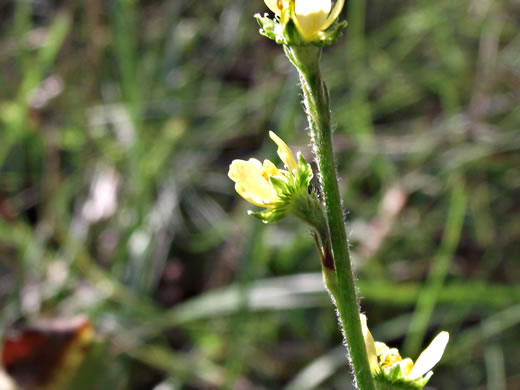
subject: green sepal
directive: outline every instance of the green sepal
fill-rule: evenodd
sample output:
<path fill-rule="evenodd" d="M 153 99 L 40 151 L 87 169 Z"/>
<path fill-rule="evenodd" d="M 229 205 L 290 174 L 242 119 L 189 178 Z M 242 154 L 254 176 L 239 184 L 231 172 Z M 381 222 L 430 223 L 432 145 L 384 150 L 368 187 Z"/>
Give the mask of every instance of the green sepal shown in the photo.
<path fill-rule="evenodd" d="M 393 383 L 398 382 L 396 381 L 404 380 L 404 376 L 400 365 L 396 364 L 397 365 L 393 366 L 387 374 L 386 377 Z"/>
<path fill-rule="evenodd" d="M 299 188 L 308 188 L 314 175 L 312 169 L 311 165 L 307 163 L 301 152 L 297 152 L 297 160 L 298 168 L 296 178 L 296 183 Z"/>
<path fill-rule="evenodd" d="M 302 37 L 296 26 L 292 20 L 288 21 L 285 26 L 282 26 L 278 18 L 271 19 L 266 12 L 263 16 L 257 12 L 254 16 L 260 26 L 259 33 L 264 36 L 274 41 L 278 44 L 286 46 L 310 46 L 323 47 L 331 45 L 341 36 L 343 31 L 347 26 L 347 21 L 336 22 L 324 32 L 322 37 L 318 40 L 312 41 L 308 41 Z"/>
<path fill-rule="evenodd" d="M 276 192 L 282 203 L 290 203 L 293 197 L 301 192 L 308 194 L 308 191 L 313 175 L 312 167 L 306 161 L 302 154 L 299 151 L 297 156 L 298 162 L 298 166 L 296 171 L 294 174 L 289 174 L 285 176 L 270 176 L 269 180 Z"/>
<path fill-rule="evenodd" d="M 414 380 L 409 380 L 403 375 L 401 367 L 397 364 L 391 368 L 381 369 L 378 373 L 374 374 L 374 378 L 377 390 L 396 390 L 400 389 L 407 390 L 422 390 L 430 379 L 431 374 Z"/>
<path fill-rule="evenodd" d="M 291 19 L 284 27 L 277 18 L 271 19 L 267 13 L 262 16 L 258 13 L 254 15 L 254 17 L 260 25 L 259 33 L 264 36 L 274 41 L 278 44 L 286 46 L 302 46 L 310 44 L 305 41 L 297 29 L 293 21 Z"/>
<path fill-rule="evenodd" d="M 283 207 L 275 207 L 271 208 L 261 211 L 255 212 L 251 210 L 248 211 L 248 215 L 250 215 L 260 220 L 265 224 L 270 223 L 276 222 L 286 216 L 285 208 Z"/>
<path fill-rule="evenodd" d="M 309 42 L 306 42 L 298 30 L 295 23 L 290 19 L 283 30 L 283 35 L 285 39 L 285 45 L 298 46 L 304 46 L 309 44 Z"/>
<path fill-rule="evenodd" d="M 285 38 L 283 34 L 283 29 L 280 23 L 274 19 L 269 18 L 267 12 L 263 16 L 258 13 L 257 12 L 254 16 L 260 26 L 259 33 L 264 36 L 274 41 L 278 44 L 285 45 Z"/>
<path fill-rule="evenodd" d="M 338 39 L 342 36 L 343 32 L 347 27 L 348 24 L 347 21 L 341 21 L 333 24 L 327 31 L 325 35 L 318 44 L 315 44 L 315 46 L 323 47 L 332 45 Z"/>
<path fill-rule="evenodd" d="M 276 192 L 279 198 L 283 201 L 289 200 L 290 196 L 294 192 L 298 190 L 292 185 L 291 181 L 286 178 L 274 176 L 269 176 L 269 180 Z"/>

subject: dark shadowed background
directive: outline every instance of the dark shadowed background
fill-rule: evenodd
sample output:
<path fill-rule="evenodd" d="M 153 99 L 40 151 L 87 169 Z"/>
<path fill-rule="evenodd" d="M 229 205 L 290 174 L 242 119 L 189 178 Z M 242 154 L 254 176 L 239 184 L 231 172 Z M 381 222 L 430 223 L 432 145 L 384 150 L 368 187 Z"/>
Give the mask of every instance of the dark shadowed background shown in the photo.
<path fill-rule="evenodd" d="M 69 390 L 352 389 L 351 380 L 333 308 L 322 286 L 319 260 L 306 227 L 291 218 L 267 227 L 245 213 L 250 205 L 238 197 L 226 172 L 233 158 L 269 158 L 279 163 L 267 130 L 275 130 L 293 148 L 312 158 L 296 75 L 279 46 L 259 35 L 253 13 L 268 11 L 261 0 L 78 1 L 0 0 L 0 330 L 42 319 L 88 315 L 98 336 Z M 336 130 L 334 140 L 351 245 L 364 310 L 374 335 L 414 359 L 440 329 L 450 331 L 450 344 L 429 385 L 434 389 L 509 390 L 520 389 L 520 2 L 516 0 L 349 0 L 342 15 L 350 21 L 344 37 L 323 52 L 323 72 L 330 89 Z M 407 332 L 412 323 L 419 324 L 417 332 Z"/>

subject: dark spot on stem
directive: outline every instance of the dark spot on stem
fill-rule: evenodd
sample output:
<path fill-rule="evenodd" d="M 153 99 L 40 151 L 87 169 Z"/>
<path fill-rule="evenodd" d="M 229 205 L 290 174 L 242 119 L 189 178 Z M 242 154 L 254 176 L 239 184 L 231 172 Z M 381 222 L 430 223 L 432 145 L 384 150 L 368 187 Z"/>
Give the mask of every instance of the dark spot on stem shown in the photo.
<path fill-rule="evenodd" d="M 323 267 L 325 267 L 329 269 L 334 271 L 335 269 L 334 262 L 332 254 L 330 250 L 329 242 L 328 240 L 324 242 L 323 246 L 323 250 L 321 259 Z"/>

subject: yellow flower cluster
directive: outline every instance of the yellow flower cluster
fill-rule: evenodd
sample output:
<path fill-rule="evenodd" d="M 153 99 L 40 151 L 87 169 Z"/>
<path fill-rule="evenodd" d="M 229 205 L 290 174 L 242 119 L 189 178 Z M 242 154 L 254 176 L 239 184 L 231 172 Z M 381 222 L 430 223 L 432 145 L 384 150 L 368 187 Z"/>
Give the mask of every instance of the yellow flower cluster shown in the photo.
<path fill-rule="evenodd" d="M 338 17 L 344 5 L 344 0 L 336 0 L 333 8 L 331 0 L 265 0 L 265 4 L 274 14 L 280 18 L 282 26 L 286 25 L 293 15 L 292 19 L 303 38 L 307 41 L 312 42 L 320 39 L 324 31 L 328 29 L 335 21 Z"/>
<path fill-rule="evenodd" d="M 381 374 L 389 374 L 398 366 L 401 373 L 401 377 L 406 381 L 422 380 L 427 381 L 433 373 L 431 369 L 440 361 L 449 340 L 449 333 L 444 331 L 439 333 L 425 350 L 420 355 L 415 363 L 409 358 L 402 359 L 398 349 L 388 347 L 385 343 L 379 342 L 375 342 L 367 326 L 367 321 L 365 316 L 361 313 L 361 323 L 371 370 L 374 375 Z"/>

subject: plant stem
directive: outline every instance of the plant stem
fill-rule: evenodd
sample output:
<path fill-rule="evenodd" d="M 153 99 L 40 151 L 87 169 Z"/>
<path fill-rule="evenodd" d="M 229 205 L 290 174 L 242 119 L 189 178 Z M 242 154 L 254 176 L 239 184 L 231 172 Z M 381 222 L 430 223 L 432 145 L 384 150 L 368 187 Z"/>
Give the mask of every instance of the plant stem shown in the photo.
<path fill-rule="evenodd" d="M 301 47 L 285 47 L 286 54 L 299 71 L 301 85 L 304 95 L 304 103 L 309 123 L 315 153 L 320 173 L 320 179 L 328 223 L 336 276 L 336 283 L 334 294 L 335 301 L 358 387 L 362 390 L 374 390 L 374 385 L 370 369 L 360 321 L 358 301 L 350 259 L 344 221 L 344 216 L 338 184 L 332 145 L 332 134 L 329 96 L 327 88 L 322 78 L 319 65 L 321 49 L 310 46 Z"/>

